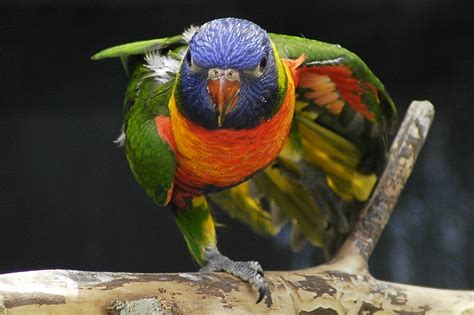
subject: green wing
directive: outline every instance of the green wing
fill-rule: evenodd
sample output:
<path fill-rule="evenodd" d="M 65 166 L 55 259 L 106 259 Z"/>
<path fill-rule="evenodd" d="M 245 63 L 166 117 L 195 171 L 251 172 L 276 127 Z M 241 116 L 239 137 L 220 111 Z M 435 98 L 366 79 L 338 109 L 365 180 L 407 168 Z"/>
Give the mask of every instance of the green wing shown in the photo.
<path fill-rule="evenodd" d="M 148 75 L 149 70 L 141 66 L 132 75 L 127 100 L 131 105 L 126 114 L 124 128 L 124 132 L 126 136 L 125 148 L 128 161 L 131 169 L 136 179 L 150 197 L 159 205 L 166 205 L 170 200 L 172 192 L 175 168 L 175 156 L 166 134 L 160 134 L 157 128 L 157 119 L 169 120 L 168 102 L 172 92 L 173 80 L 161 85 Z"/>
<path fill-rule="evenodd" d="M 145 57 L 147 53 L 154 54 L 161 57 L 179 58 L 176 53 L 185 46 L 182 34 L 177 36 L 130 43 L 109 48 L 94 55 L 93 60 L 118 57 L 121 59 L 130 78 L 126 93 L 124 109 L 124 124 L 125 146 L 126 155 L 133 174 L 136 179 L 150 197 L 159 205 L 165 205 L 169 203 L 172 194 L 175 166 L 175 157 L 169 135 L 166 131 L 169 115 L 168 104 L 174 84 L 174 75 L 171 70 L 167 72 L 169 76 L 169 80 L 156 80 L 153 70 L 146 64 Z M 164 124 L 165 131 L 160 133 L 158 129 L 158 122 Z"/>
<path fill-rule="evenodd" d="M 126 56 L 137 55 L 142 55 L 149 51 L 161 49 L 170 47 L 177 44 L 184 44 L 185 41 L 182 35 L 177 35 L 172 37 L 162 38 L 140 41 L 119 45 L 105 49 L 95 54 L 90 58 L 93 60 L 98 60 L 106 58 L 114 58 Z"/>
<path fill-rule="evenodd" d="M 350 112 L 354 115 L 358 113 L 371 124 L 380 129 L 380 137 L 386 137 L 387 132 L 392 132 L 396 128 L 397 116 L 396 108 L 390 96 L 380 81 L 357 55 L 338 45 L 326 43 L 314 40 L 291 36 L 275 34 L 270 35 L 282 58 L 295 59 L 305 54 L 305 61 L 301 68 L 302 76 L 298 86 L 298 94 L 297 99 L 304 102 L 309 102 L 316 107 L 305 110 L 312 110 L 321 114 L 328 113 L 332 114 L 332 118 L 340 124 L 332 123 L 331 128 L 338 128 L 338 132 L 349 136 L 355 131 L 349 130 L 344 130 L 351 121 Z M 326 97 L 327 104 L 323 97 L 334 91 L 339 94 L 338 100 L 344 103 L 342 107 L 336 107 L 332 108 L 330 98 Z M 331 84 L 335 85 L 334 89 L 330 89 L 324 94 L 324 88 L 328 88 Z M 312 86 L 320 89 L 316 91 L 311 91 Z M 303 110 L 300 103 L 299 110 Z"/>
<path fill-rule="evenodd" d="M 133 42 L 111 47 L 103 50 L 95 54 L 90 58 L 93 60 L 98 60 L 108 58 L 120 58 L 123 66 L 127 74 L 129 74 L 133 72 L 137 65 L 143 64 L 143 60 L 146 53 L 154 52 L 162 55 L 166 55 L 181 60 L 181 56 L 179 52 L 186 46 L 186 42 L 184 36 L 181 34 L 176 36 L 155 39 Z"/>

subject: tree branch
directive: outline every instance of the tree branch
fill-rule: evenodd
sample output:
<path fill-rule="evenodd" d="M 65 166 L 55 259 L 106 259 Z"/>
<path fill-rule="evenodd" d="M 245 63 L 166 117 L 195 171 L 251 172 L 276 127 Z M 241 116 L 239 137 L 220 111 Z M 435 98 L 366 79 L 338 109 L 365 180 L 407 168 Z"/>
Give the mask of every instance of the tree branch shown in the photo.
<path fill-rule="evenodd" d="M 424 145 L 427 135 L 433 120 L 435 111 L 433 105 L 427 101 L 413 101 L 409 107 L 402 123 L 393 142 L 389 153 L 386 167 L 368 203 L 361 212 L 360 217 L 353 230 L 333 260 L 343 259 L 349 256 L 361 257 L 359 268 L 366 269 L 368 260 L 385 226 L 388 221 L 397 202 L 400 194 L 410 176 L 419 153 Z"/>
<path fill-rule="evenodd" d="M 474 291 L 440 290 L 385 282 L 374 279 L 367 271 L 367 262 L 391 214 L 400 193 L 413 168 L 417 156 L 423 145 L 434 115 L 433 105 L 426 101 L 412 103 L 391 148 L 388 164 L 367 206 L 362 212 L 358 222 L 334 260 L 327 264 L 308 269 L 289 272 L 267 272 L 265 276 L 267 286 L 271 294 L 264 299 L 263 303 L 255 304 L 255 294 L 248 284 L 230 275 L 222 273 L 140 274 L 55 270 L 35 271 L 0 275 L 0 314 L 36 314 L 40 313 L 69 314 L 83 313 L 102 314 L 211 314 L 227 312 L 242 314 L 373 314 L 474 314 Z"/>
<path fill-rule="evenodd" d="M 365 311 L 371 313 L 382 310 L 390 314 L 406 312 L 413 314 L 435 313 L 440 314 L 461 314 L 470 308 L 473 310 L 474 292 L 441 290 L 409 286 L 378 281 L 367 275 L 357 275 L 343 272 L 344 266 L 336 264 L 292 272 L 267 272 L 265 276 L 268 287 L 271 292 L 271 298 L 265 298 L 263 303 L 255 304 L 255 294 L 248 284 L 230 275 L 222 273 L 201 274 L 197 273 L 169 274 L 137 274 L 57 270 L 35 271 L 4 275 L 0 276 L 0 295 L 3 300 L 4 314 L 37 314 L 41 313 L 68 314 L 153 314 L 218 314 L 226 312 L 244 314 L 327 314 L 360 314 Z"/>

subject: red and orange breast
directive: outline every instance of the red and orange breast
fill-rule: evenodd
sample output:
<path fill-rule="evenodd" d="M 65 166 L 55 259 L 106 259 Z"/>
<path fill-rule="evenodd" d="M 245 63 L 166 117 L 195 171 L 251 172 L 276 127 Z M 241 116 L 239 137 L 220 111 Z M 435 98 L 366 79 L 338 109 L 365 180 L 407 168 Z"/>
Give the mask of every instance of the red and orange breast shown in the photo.
<path fill-rule="evenodd" d="M 177 164 L 173 195 L 178 194 L 185 197 L 202 194 L 209 187 L 222 188 L 236 185 L 254 174 L 271 163 L 278 155 L 287 140 L 293 116 L 295 97 L 293 80 L 287 68 L 289 86 L 283 102 L 278 112 L 270 119 L 251 129 L 239 130 L 230 130 L 226 129 L 208 130 L 193 123 L 182 115 L 177 108 L 173 96 L 170 101 L 171 129 L 174 140 Z"/>

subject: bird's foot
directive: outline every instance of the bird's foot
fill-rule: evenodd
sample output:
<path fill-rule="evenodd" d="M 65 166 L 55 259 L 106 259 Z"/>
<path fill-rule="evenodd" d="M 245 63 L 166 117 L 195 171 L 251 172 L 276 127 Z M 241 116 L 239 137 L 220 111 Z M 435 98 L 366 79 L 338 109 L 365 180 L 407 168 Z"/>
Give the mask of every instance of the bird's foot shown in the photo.
<path fill-rule="evenodd" d="M 204 256 L 206 263 L 200 270 L 200 272 L 212 272 L 223 271 L 234 275 L 249 283 L 255 291 L 259 293 L 259 296 L 256 303 L 259 303 L 267 293 L 267 289 L 265 285 L 263 271 L 260 265 L 257 261 L 250 261 L 244 262 L 238 261 L 234 261 L 223 255 L 215 248 L 210 248 L 205 250 Z"/>

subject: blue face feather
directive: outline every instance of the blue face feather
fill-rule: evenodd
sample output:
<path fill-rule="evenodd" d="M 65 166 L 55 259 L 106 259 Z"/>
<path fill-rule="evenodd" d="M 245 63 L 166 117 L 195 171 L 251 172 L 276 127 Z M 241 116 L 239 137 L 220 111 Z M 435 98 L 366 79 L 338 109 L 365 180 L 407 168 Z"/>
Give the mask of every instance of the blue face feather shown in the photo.
<path fill-rule="evenodd" d="M 225 128 L 232 129 L 244 129 L 256 127 L 261 121 L 269 118 L 279 104 L 278 81 L 278 76 L 276 63 L 270 40 L 266 32 L 254 23 L 244 20 L 232 18 L 226 18 L 211 21 L 203 25 L 194 35 L 189 43 L 189 47 L 182 65 L 178 86 L 177 100 L 179 108 L 184 115 L 193 122 L 209 129 Z M 209 82 L 212 71 L 217 70 L 221 73 L 228 73 L 229 69 L 238 75 L 239 90 L 236 95 L 228 100 L 225 115 L 220 127 L 217 119 L 218 113 L 216 102 L 219 97 L 212 94 L 213 90 Z M 236 83 L 231 77 L 229 81 L 221 79 L 228 84 Z"/>

